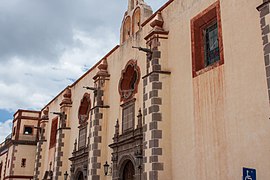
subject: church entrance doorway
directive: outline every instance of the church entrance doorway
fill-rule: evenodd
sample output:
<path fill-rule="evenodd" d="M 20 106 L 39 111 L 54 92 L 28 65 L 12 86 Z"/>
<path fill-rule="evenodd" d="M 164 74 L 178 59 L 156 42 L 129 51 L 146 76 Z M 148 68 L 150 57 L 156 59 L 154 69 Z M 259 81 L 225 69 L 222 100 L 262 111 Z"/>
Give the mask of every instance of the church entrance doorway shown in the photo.
<path fill-rule="evenodd" d="M 125 165 L 124 169 L 123 170 L 123 180 L 135 180 L 134 176 L 135 174 L 135 169 L 132 162 L 129 160 Z"/>
<path fill-rule="evenodd" d="M 84 173 L 80 171 L 77 176 L 76 180 L 84 180 L 83 174 Z"/>

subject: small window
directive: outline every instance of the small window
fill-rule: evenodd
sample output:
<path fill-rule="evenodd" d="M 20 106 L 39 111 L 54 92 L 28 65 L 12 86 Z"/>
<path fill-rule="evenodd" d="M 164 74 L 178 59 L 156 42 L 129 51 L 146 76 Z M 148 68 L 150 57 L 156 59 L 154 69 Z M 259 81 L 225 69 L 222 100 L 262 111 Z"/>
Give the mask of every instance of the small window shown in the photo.
<path fill-rule="evenodd" d="M 131 103 L 133 104 L 128 104 L 127 106 L 123 107 L 122 116 L 122 128 L 123 132 L 124 132 L 134 129 L 134 123 L 135 113 L 135 109 L 134 102 Z"/>
<path fill-rule="evenodd" d="M 24 157 L 21 161 L 21 167 L 26 167 L 26 159 Z"/>
<path fill-rule="evenodd" d="M 24 134 L 27 135 L 32 135 L 33 133 L 33 127 L 27 126 L 25 126 L 24 129 Z"/>
<path fill-rule="evenodd" d="M 79 149 L 85 147 L 86 143 L 86 140 L 87 130 L 86 126 L 82 128 L 79 130 L 79 141 L 78 145 Z"/>
<path fill-rule="evenodd" d="M 191 25 L 192 55 L 192 59 L 193 77 L 194 77 L 217 66 L 224 64 L 223 52 L 222 37 L 221 21 L 220 14 L 219 2 L 216 2 L 208 8 L 199 14 L 191 20 Z"/>

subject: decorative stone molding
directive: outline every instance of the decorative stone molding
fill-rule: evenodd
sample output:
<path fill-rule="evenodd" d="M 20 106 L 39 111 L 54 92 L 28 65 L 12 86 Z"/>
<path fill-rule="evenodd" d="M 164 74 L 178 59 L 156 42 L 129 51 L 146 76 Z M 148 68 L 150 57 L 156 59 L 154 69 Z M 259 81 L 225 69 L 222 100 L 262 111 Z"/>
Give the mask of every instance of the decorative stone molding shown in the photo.
<path fill-rule="evenodd" d="M 42 156 L 44 145 L 46 142 L 45 135 L 45 131 L 49 117 L 48 118 L 49 107 L 47 107 L 43 110 L 42 114 L 43 113 L 42 117 L 40 119 L 40 125 L 38 131 L 39 129 L 39 139 L 37 143 L 37 150 L 35 160 L 34 170 L 34 174 L 33 178 L 36 180 L 37 179 L 41 179 L 41 166 L 42 166 L 41 162 Z"/>
<path fill-rule="evenodd" d="M 154 18 L 150 25 L 153 28 L 145 38 L 147 46 L 151 49 L 152 55 L 147 57 L 146 68 L 147 66 L 147 74 L 143 78 L 143 123 L 142 127 L 143 131 L 143 145 L 142 149 L 143 161 L 142 167 L 143 173 L 143 179 L 157 180 L 160 179 L 159 171 L 160 172 L 164 170 L 164 162 L 161 161 L 159 157 L 163 155 L 163 147 L 160 146 L 163 136 L 163 132 L 162 127 L 160 122 L 163 121 L 163 115 L 161 111 L 162 103 L 162 96 L 160 95 L 163 88 L 163 83 L 161 80 L 161 75 L 168 75 L 171 73 L 168 71 L 162 71 L 161 52 L 158 47 L 162 45 L 161 44 L 162 40 L 168 39 L 169 32 L 164 30 L 163 24 L 164 24 L 161 12 L 158 12 Z M 149 159 L 144 155 L 151 153 Z"/>
<path fill-rule="evenodd" d="M 79 172 L 80 173 L 82 173 L 85 180 L 86 179 L 87 179 L 88 162 L 89 158 L 89 147 L 87 146 L 83 148 L 77 148 L 77 139 L 74 144 L 74 149 L 72 153 L 72 157 L 68 159 L 72 162 L 70 170 L 71 174 L 71 179 L 78 179 Z"/>
<path fill-rule="evenodd" d="M 97 73 L 93 78 L 95 86 L 94 94 L 93 107 L 91 110 L 91 115 L 90 122 L 88 144 L 89 142 L 88 150 L 89 148 L 89 154 L 88 161 L 89 167 L 88 167 L 90 179 L 95 180 L 100 180 L 102 173 L 101 157 L 102 151 L 101 147 L 102 139 L 102 133 L 103 127 L 102 129 L 104 108 L 109 108 L 109 106 L 108 105 L 104 105 L 104 89 L 106 80 L 109 80 L 110 75 L 109 75 L 108 71 L 108 67 L 106 58 L 104 58 L 101 64 L 97 65 L 99 70 Z M 91 140 L 91 145 L 90 143 Z"/>
<path fill-rule="evenodd" d="M 139 81 L 140 81 L 140 69 L 138 65 L 136 60 L 130 60 L 126 65 L 124 69 L 123 71 L 122 69 L 121 77 L 119 81 L 118 89 L 120 96 L 120 100 L 125 102 L 129 100 L 137 93 Z"/>
<path fill-rule="evenodd" d="M 43 111 L 43 116 L 42 114 L 41 120 L 48 120 L 49 107 L 46 107 Z"/>
<path fill-rule="evenodd" d="M 142 152 L 143 142 L 143 133 L 141 125 L 142 117 L 141 111 L 140 110 L 137 117 L 138 123 L 138 124 L 137 128 L 131 131 L 126 132 L 122 134 L 119 134 L 119 124 L 118 120 L 116 121 L 115 130 L 115 134 L 113 139 L 113 143 L 108 146 L 113 149 L 112 156 L 112 162 L 113 160 L 112 169 L 112 179 L 115 180 L 119 180 L 123 178 L 123 173 L 126 161 L 131 161 L 134 167 L 135 171 L 135 180 L 140 180 L 142 176 L 142 162 L 141 160 L 143 156 Z"/>
<path fill-rule="evenodd" d="M 71 95 L 72 97 L 71 89 L 68 87 L 67 87 L 64 92 L 63 97 L 64 97 L 61 103 L 60 102 L 60 106 L 68 106 L 72 104 Z"/>
<path fill-rule="evenodd" d="M 260 16 L 260 20 L 262 35 L 263 47 L 264 57 L 264 61 L 265 65 L 267 82 L 268 92 L 268 100 L 270 104 L 270 44 L 269 40 L 270 36 L 270 23 L 269 25 L 270 17 L 270 7 L 269 5 L 270 1 L 268 0 L 264 0 L 262 4 L 257 7 L 258 12 L 259 10 Z"/>
<path fill-rule="evenodd" d="M 150 25 L 152 28 L 152 29 L 149 34 L 145 37 L 145 41 L 146 40 L 152 39 L 149 37 L 156 35 L 156 36 L 161 35 L 168 35 L 169 32 L 164 30 L 163 27 L 164 22 L 163 19 L 161 12 L 159 10 L 156 15 L 152 22 L 151 21 Z M 153 44 L 154 48 L 155 47 L 159 44 Z"/>
<path fill-rule="evenodd" d="M 90 95 L 89 93 L 85 93 L 81 101 L 80 106 L 78 112 L 78 114 L 79 124 L 83 124 L 84 123 L 88 120 L 90 111 L 91 109 L 91 102 Z"/>
<path fill-rule="evenodd" d="M 108 72 L 108 67 L 107 60 L 105 57 L 99 65 L 98 64 L 98 69 L 99 69 L 95 76 L 93 78 L 94 82 L 97 88 L 98 87 L 102 87 L 100 88 L 104 87 L 105 81 L 108 80 L 109 80 L 110 74 Z"/>

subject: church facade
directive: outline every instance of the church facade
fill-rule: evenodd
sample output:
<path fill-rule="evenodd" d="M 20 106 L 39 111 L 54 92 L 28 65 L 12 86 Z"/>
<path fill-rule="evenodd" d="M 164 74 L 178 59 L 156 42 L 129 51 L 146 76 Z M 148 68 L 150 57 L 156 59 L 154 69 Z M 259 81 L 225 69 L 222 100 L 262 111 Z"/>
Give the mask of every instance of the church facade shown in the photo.
<path fill-rule="evenodd" d="M 270 17 L 269 1 L 255 0 L 251 1 L 237 0 L 170 0 L 157 11 L 153 13 L 151 7 L 142 0 L 129 0 L 128 8 L 123 18 L 120 34 L 120 45 L 116 46 L 74 83 L 68 86 L 46 105 L 40 112 L 19 110 L 14 116 L 12 136 L 1 147 L 0 179 L 42 179 L 60 180 L 64 179 L 81 180 L 175 180 L 182 179 L 193 180 L 202 179 L 206 180 L 241 179 L 268 179 L 270 174 L 268 170 L 270 153 L 270 123 L 269 119 L 270 71 L 269 60 L 270 46 L 268 41 Z M 23 167 L 23 158 L 31 171 L 28 175 L 16 165 L 15 160 Z M 21 136 L 28 138 L 31 133 L 35 139 L 19 141 Z M 32 157 L 25 155 L 25 151 L 31 153 Z M 29 148 L 29 150 L 19 150 L 19 148 Z M 7 165 L 11 159 L 11 165 Z"/>

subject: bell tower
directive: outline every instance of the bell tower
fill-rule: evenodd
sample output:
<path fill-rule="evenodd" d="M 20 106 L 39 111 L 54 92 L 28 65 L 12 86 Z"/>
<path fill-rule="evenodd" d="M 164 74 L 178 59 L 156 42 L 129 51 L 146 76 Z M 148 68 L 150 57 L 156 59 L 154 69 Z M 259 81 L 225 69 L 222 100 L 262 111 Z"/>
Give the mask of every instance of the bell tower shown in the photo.
<path fill-rule="evenodd" d="M 144 2 L 144 0 L 128 0 L 128 8 L 124 15 L 124 16 L 121 27 L 120 44 L 124 43 L 127 40 L 135 34 L 141 29 L 141 23 L 153 14 L 151 7 Z"/>

